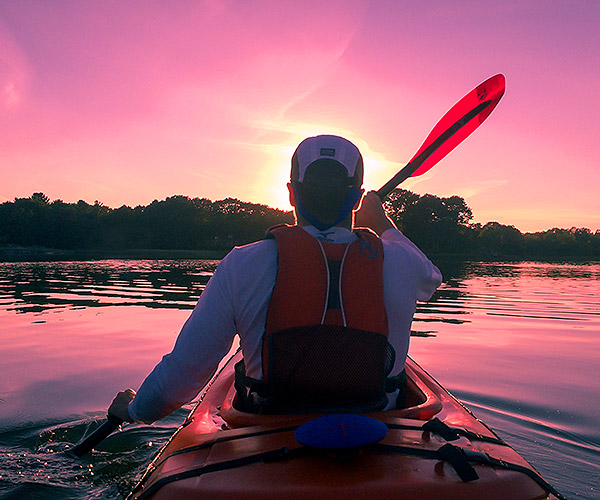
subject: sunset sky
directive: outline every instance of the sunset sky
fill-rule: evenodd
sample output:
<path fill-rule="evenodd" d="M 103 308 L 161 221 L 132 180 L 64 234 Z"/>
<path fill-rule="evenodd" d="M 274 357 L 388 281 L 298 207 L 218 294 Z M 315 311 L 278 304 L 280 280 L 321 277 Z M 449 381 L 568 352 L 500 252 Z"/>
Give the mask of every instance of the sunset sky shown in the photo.
<path fill-rule="evenodd" d="M 493 74 L 504 73 L 507 81 L 506 95 L 486 123 L 426 175 L 406 181 L 402 186 L 419 194 L 464 197 L 478 222 L 498 221 L 526 232 L 573 226 L 600 230 L 600 87 L 600 0 L 504 0 L 496 3 L 471 0 L 217 1 L 74 1 L 0 0 L 0 203 L 41 191 L 53 200 L 99 202 L 111 207 L 143 205 L 177 194 L 216 200 L 230 196 L 289 210 L 285 188 L 292 151 L 304 137 L 321 133 L 341 134 L 357 144 L 365 157 L 365 188 L 377 189 L 411 158 L 439 118 L 466 93 Z"/>

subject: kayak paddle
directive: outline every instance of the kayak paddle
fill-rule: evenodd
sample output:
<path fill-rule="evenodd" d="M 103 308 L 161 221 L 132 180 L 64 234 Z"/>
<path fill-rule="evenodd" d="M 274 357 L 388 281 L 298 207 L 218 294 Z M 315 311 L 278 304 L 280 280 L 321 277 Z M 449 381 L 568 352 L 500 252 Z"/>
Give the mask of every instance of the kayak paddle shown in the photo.
<path fill-rule="evenodd" d="M 505 90 L 505 78 L 503 74 L 498 74 L 483 82 L 457 102 L 438 122 L 427 137 L 421 147 L 409 162 L 398 173 L 376 192 L 382 202 L 388 194 L 407 178 L 421 175 L 428 171 L 467 137 L 489 116 L 504 94 Z"/>
<path fill-rule="evenodd" d="M 121 419 L 108 413 L 107 419 L 99 428 L 72 448 L 66 451 L 68 454 L 80 457 L 92 450 L 95 446 L 107 437 L 123 423 Z"/>

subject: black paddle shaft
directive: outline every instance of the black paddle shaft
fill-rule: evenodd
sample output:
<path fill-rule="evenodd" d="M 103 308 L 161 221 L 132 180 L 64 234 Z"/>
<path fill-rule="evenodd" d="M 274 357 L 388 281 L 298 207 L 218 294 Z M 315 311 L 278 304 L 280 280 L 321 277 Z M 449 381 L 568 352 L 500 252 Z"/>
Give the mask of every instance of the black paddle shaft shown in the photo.
<path fill-rule="evenodd" d="M 107 420 L 102 425 L 86 438 L 69 450 L 68 453 L 77 456 L 75 457 L 80 457 L 92 450 L 93 448 L 107 437 L 124 422 L 120 419 L 108 413 Z"/>

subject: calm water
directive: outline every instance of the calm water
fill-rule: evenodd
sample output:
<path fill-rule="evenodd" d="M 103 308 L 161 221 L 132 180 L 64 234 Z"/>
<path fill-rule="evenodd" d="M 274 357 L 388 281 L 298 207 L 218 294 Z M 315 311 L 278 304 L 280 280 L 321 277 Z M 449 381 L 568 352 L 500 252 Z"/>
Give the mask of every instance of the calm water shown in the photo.
<path fill-rule="evenodd" d="M 152 426 L 131 426 L 105 441 L 94 454 L 83 459 L 71 459 L 60 453 L 96 426 L 115 393 L 124 387 L 137 387 L 163 354 L 170 350 L 178 332 L 217 264 L 217 261 L 116 261 L 0 264 L 0 499 L 123 499 L 154 454 L 186 416 L 185 408 Z M 600 263 L 572 264 L 518 263 L 468 263 L 444 268 L 446 281 L 431 303 L 420 305 L 413 325 L 412 356 L 532 463 L 552 483 L 569 498 L 600 499 Z"/>

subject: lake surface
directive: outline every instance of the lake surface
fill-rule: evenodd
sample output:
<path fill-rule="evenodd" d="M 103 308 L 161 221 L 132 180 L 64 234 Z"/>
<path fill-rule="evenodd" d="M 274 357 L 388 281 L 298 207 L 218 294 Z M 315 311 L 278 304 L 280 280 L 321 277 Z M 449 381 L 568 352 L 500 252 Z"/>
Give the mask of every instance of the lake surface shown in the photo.
<path fill-rule="evenodd" d="M 93 454 L 81 459 L 68 458 L 61 453 L 97 425 L 116 392 L 127 387 L 137 387 L 163 354 L 170 350 L 180 329 L 219 262 L 202 260 L 154 261 L 113 260 L 88 262 L 0 263 L 0 499 L 119 499 L 125 497 L 159 448 L 184 419 L 190 407 L 182 409 L 152 426 L 130 426 L 105 441 Z M 600 499 L 600 262 L 575 264 L 521 263 L 450 263 L 441 266 L 446 280 L 431 302 L 419 305 L 413 326 L 410 355 L 532 463 L 544 477 L 568 498 Z"/>

